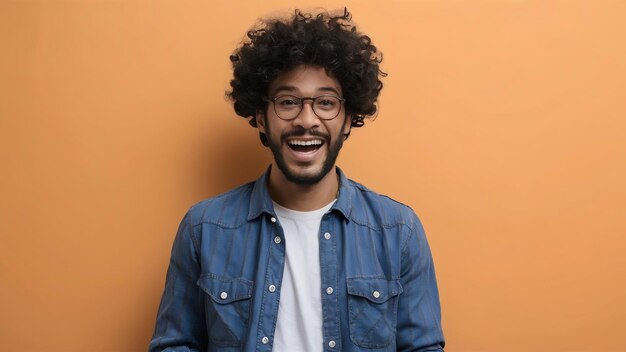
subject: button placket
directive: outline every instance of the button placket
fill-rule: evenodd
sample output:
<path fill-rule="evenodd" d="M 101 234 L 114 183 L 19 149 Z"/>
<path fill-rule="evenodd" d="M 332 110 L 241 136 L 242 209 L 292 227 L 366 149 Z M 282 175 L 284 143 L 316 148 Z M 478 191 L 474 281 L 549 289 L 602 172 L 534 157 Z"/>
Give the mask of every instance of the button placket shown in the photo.
<path fill-rule="evenodd" d="M 333 213 L 328 213 L 323 216 L 320 226 L 319 239 L 320 261 L 323 294 L 322 293 L 323 319 L 323 334 L 325 342 L 325 349 L 342 350 L 341 342 L 340 338 L 341 334 L 339 323 L 338 300 L 340 295 L 334 290 L 338 287 L 338 253 L 337 242 L 333 236 L 335 235 L 340 236 L 341 231 L 332 226 L 333 220 Z"/>
<path fill-rule="evenodd" d="M 275 315 L 277 314 L 279 302 L 278 289 L 277 285 L 273 284 L 275 282 L 281 282 L 286 248 L 282 245 L 284 234 L 277 217 L 271 215 L 269 218 L 270 223 L 267 227 L 266 237 L 269 242 L 268 255 L 269 255 L 264 284 L 265 288 L 264 293 L 262 296 L 261 309 L 266 312 L 260 319 L 257 330 L 259 341 L 265 347 L 259 349 L 265 351 L 269 348 L 271 351 L 272 339 L 266 333 L 275 329 Z"/>

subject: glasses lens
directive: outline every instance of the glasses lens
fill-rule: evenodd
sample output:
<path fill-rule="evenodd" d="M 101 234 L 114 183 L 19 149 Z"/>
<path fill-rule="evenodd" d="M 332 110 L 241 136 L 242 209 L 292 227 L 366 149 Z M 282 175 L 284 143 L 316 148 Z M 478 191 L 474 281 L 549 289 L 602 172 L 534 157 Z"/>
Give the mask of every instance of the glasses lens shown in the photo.
<path fill-rule="evenodd" d="M 316 115 L 322 119 L 333 119 L 338 115 L 341 108 L 341 102 L 338 97 L 330 96 L 320 96 L 315 99 L 313 108 Z"/>
<path fill-rule="evenodd" d="M 335 118 L 340 113 L 342 100 L 340 98 L 333 96 L 321 96 L 313 98 L 301 98 L 289 95 L 284 95 L 273 98 L 275 112 L 279 118 L 286 120 L 294 119 L 299 115 L 303 108 L 303 100 L 311 100 L 314 113 L 321 119 L 328 120 Z"/>
<path fill-rule="evenodd" d="M 302 105 L 302 101 L 300 98 L 293 96 L 286 95 L 275 98 L 274 103 L 275 111 L 278 116 L 283 119 L 292 119 L 296 117 L 300 113 Z"/>

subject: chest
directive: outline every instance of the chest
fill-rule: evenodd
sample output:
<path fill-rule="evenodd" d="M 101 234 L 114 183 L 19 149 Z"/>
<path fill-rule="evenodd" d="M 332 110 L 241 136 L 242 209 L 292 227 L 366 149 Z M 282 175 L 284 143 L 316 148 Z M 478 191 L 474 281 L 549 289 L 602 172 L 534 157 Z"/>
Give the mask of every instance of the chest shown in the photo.
<path fill-rule="evenodd" d="M 240 278 L 253 282 L 264 276 L 267 270 L 282 272 L 288 251 L 290 256 L 306 255 L 307 257 L 318 256 L 322 274 L 324 276 L 324 269 L 331 270 L 344 279 L 371 277 L 376 278 L 397 279 L 400 274 L 402 244 L 406 236 L 401 226 L 373 227 L 339 219 L 333 216 L 324 216 L 318 226 L 308 226 L 302 234 L 292 224 L 283 224 L 273 217 L 266 221 L 246 222 L 236 227 L 225 227 L 214 224 L 202 224 L 195 229 L 199 243 L 198 247 L 202 273 L 230 279 Z M 303 234 L 306 238 L 296 238 Z"/>

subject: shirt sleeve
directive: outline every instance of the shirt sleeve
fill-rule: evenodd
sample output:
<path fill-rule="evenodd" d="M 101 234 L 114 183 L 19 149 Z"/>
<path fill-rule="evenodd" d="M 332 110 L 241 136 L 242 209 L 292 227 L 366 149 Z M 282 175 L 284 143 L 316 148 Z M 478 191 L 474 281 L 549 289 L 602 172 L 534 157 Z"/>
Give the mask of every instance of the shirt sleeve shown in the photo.
<path fill-rule="evenodd" d="M 200 274 L 200 270 L 198 246 L 193 236 L 190 221 L 190 214 L 188 213 L 181 222 L 173 245 L 169 267 L 167 273 L 165 287 L 158 310 L 154 334 L 149 346 L 149 352 L 177 352 L 202 351 L 206 349 L 207 341 L 203 297 L 196 282 Z"/>
<path fill-rule="evenodd" d="M 445 344 L 441 323 L 441 310 L 432 256 L 422 225 L 413 213 L 415 221 L 402 251 L 401 280 L 404 292 L 399 296 L 398 307 L 397 338 L 397 351 L 429 352 L 442 351 Z"/>

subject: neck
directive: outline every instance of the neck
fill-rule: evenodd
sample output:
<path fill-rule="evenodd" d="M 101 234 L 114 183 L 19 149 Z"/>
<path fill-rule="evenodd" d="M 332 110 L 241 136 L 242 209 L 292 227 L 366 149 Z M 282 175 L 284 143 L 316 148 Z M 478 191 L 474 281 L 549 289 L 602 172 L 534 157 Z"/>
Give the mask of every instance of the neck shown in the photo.
<path fill-rule="evenodd" d="M 269 178 L 268 183 L 269 192 L 272 200 L 286 208 L 298 211 L 310 211 L 320 209 L 328 204 L 336 198 L 339 188 L 338 176 L 335 167 L 316 184 L 308 185 L 301 185 L 289 181 L 275 164 L 273 164 Z"/>

